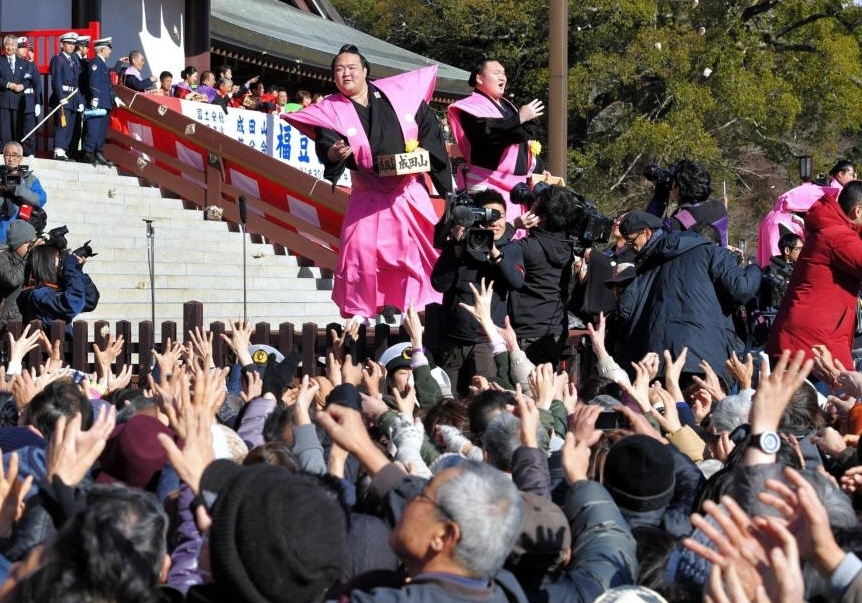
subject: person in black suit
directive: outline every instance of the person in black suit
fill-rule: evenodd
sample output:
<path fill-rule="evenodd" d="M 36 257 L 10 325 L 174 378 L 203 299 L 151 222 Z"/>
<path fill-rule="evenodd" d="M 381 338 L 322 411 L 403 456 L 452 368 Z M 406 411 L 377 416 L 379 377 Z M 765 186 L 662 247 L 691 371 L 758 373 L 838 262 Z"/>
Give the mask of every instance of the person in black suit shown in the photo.
<path fill-rule="evenodd" d="M 4 145 L 9 142 L 18 141 L 22 136 L 18 119 L 18 115 L 22 108 L 24 100 L 25 80 L 25 62 L 17 58 L 18 41 L 16 36 L 8 35 L 3 38 L 4 55 L 0 61 L 0 141 Z"/>
<path fill-rule="evenodd" d="M 112 38 L 108 37 L 94 41 L 94 48 L 97 56 L 87 64 L 87 85 L 86 96 L 88 107 L 94 110 L 102 109 L 106 111 L 105 115 L 89 117 L 84 126 L 84 133 L 82 162 L 113 166 L 112 162 L 105 158 L 102 153 L 109 122 L 109 113 L 112 107 L 113 96 L 110 78 L 110 72 L 107 62 L 112 50 Z"/>
<path fill-rule="evenodd" d="M 36 65 L 30 58 L 30 50 L 27 37 L 18 37 L 17 58 L 24 63 L 24 80 L 23 103 L 18 118 L 19 132 L 22 137 L 33 130 L 36 124 L 36 120 L 41 114 L 42 90 L 42 80 Z M 25 140 L 17 139 L 23 145 L 23 152 L 25 156 L 34 155 L 35 147 L 35 134 Z"/>

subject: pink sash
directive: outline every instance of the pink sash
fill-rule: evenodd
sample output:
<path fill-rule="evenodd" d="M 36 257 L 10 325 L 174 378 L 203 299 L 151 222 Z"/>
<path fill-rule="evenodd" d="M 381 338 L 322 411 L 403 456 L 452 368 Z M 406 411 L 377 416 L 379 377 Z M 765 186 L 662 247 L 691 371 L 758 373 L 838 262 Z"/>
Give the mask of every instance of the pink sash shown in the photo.
<path fill-rule="evenodd" d="M 332 129 L 346 138 L 354 154 L 357 166 L 362 170 L 373 171 L 373 157 L 368 139 L 360 120 L 350 100 L 341 94 L 334 94 L 327 97 L 323 102 L 310 105 L 301 111 L 279 116 L 297 128 L 304 134 L 313 139 L 316 127 Z M 411 138 L 418 138 L 418 126 L 415 122 L 415 115 L 422 101 L 430 100 L 436 78 L 437 65 L 375 81 L 374 85 L 385 95 L 395 110 L 405 141 Z M 421 92 L 422 96 L 417 96 L 416 92 Z"/>

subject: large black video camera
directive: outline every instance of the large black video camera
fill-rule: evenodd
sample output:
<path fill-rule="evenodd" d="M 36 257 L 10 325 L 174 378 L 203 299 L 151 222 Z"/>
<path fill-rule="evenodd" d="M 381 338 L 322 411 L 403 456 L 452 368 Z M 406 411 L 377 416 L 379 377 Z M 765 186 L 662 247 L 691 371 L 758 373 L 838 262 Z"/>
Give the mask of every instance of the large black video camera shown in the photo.
<path fill-rule="evenodd" d="M 583 251 L 596 243 L 605 243 L 609 241 L 613 225 L 613 219 L 602 215 L 597 209 L 593 201 L 582 195 L 569 189 L 569 193 L 574 197 L 576 204 L 575 216 L 569 226 L 568 234 L 575 240 L 575 253 L 583 256 Z M 532 207 L 535 201 L 550 185 L 539 181 L 531 190 L 525 183 L 518 183 L 510 192 L 511 201 L 516 204 L 521 204 L 527 207 Z"/>
<path fill-rule="evenodd" d="M 29 166 L 23 165 L 18 166 L 13 174 L 8 167 L 0 164 L 0 178 L 2 178 L 2 185 L 9 187 L 15 187 L 23 183 L 23 181 L 29 173 Z"/>
<path fill-rule="evenodd" d="M 578 206 L 578 217 L 574 222 L 572 234 L 576 241 L 575 254 L 581 256 L 584 250 L 591 247 L 597 243 L 607 243 L 610 239 L 614 219 L 601 214 L 596 207 L 594 202 L 581 194 L 572 191 Z"/>
<path fill-rule="evenodd" d="M 663 169 L 657 164 L 648 164 L 643 170 L 642 175 L 649 181 L 655 183 L 654 199 L 661 202 L 663 206 L 667 205 L 674 180 L 677 172 L 677 168 L 676 164 L 672 165 L 667 169 Z"/>
<path fill-rule="evenodd" d="M 482 227 L 499 219 L 502 215 L 498 210 L 490 209 L 476 204 L 471 196 L 462 190 L 447 194 L 447 212 L 435 229 L 435 246 L 442 249 L 448 238 L 451 228 L 455 226 L 461 226 L 465 228 L 464 240 L 465 250 L 478 259 L 487 260 L 494 242 L 494 232 Z"/>
<path fill-rule="evenodd" d="M 70 230 L 64 225 L 50 230 L 45 238 L 45 244 L 49 246 L 53 247 L 62 253 L 69 253 L 83 259 L 98 255 L 92 248 L 89 240 L 80 247 L 69 252 L 66 236 Z"/>

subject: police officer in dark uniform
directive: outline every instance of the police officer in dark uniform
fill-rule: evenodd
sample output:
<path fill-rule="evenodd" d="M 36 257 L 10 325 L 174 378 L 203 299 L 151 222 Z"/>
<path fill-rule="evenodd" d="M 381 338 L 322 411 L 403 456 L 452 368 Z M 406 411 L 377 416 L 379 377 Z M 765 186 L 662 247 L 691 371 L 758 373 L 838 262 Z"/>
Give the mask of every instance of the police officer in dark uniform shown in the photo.
<path fill-rule="evenodd" d="M 83 101 L 79 88 L 79 65 L 76 59 L 72 56 L 78 36 L 75 32 L 69 32 L 60 37 L 61 52 L 51 58 L 49 69 L 52 83 L 52 93 L 50 101 L 52 108 L 63 102 L 63 107 L 57 111 L 55 123 L 54 160 L 69 161 L 68 153 L 75 119 L 75 113 L 83 110 Z"/>
<path fill-rule="evenodd" d="M 23 137 L 35 128 L 37 119 L 41 113 L 42 85 L 42 80 L 36 65 L 30 58 L 28 37 L 18 37 L 18 60 L 22 61 L 25 73 L 24 78 L 24 88 L 23 92 L 24 98 L 23 106 L 19 114 L 19 128 Z M 22 141 L 23 151 L 24 156 L 35 155 L 35 134 Z"/>
<path fill-rule="evenodd" d="M 90 43 L 90 36 L 86 35 L 84 36 L 78 36 L 72 58 L 77 62 L 79 70 L 78 87 L 81 92 L 82 98 L 86 97 L 88 86 L 87 80 L 88 76 L 87 70 L 89 63 L 88 55 Z M 69 156 L 73 159 L 80 160 L 86 162 L 81 156 L 82 140 L 84 125 L 84 119 L 83 112 L 76 112 L 69 148 Z"/>
<path fill-rule="evenodd" d="M 114 164 L 103 156 L 103 148 L 107 132 L 110 112 L 113 102 L 113 96 L 109 70 L 107 62 L 112 50 L 112 38 L 108 37 L 94 41 L 95 58 L 89 62 L 87 69 L 88 88 L 86 94 L 88 113 L 99 113 L 99 115 L 90 115 L 85 123 L 84 133 L 82 162 L 111 166 Z"/>

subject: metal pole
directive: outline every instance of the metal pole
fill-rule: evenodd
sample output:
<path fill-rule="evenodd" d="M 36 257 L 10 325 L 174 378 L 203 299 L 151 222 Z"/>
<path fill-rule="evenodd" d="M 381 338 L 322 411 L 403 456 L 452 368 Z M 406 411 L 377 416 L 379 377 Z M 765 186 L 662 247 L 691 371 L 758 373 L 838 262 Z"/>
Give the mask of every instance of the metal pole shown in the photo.
<path fill-rule="evenodd" d="M 65 105 L 68 104 L 69 99 L 70 99 L 79 91 L 76 89 L 75 91 L 71 92 L 68 96 L 61 100 L 57 106 L 51 111 L 29 132 L 22 138 L 20 142 L 22 142 L 31 136 L 35 132 L 55 113 Z"/>
<path fill-rule="evenodd" d="M 247 263 L 246 240 L 246 228 L 247 216 L 246 199 L 242 194 L 238 199 L 240 222 L 243 246 L 243 261 L 242 265 L 243 269 L 243 321 L 248 323 L 247 304 Z"/>
<path fill-rule="evenodd" d="M 153 327 L 153 346 L 155 349 L 155 331 L 156 327 L 155 318 L 155 301 L 154 272 L 155 268 L 154 241 L 154 229 L 152 223 L 153 219 L 142 219 L 146 224 L 146 231 L 148 255 L 148 264 L 150 281 L 151 303 L 151 319 Z"/>
<path fill-rule="evenodd" d="M 567 57 L 568 51 L 568 0 L 551 0 L 549 15 L 549 41 L 550 47 L 549 70 L 548 127 L 548 139 L 549 144 L 548 163 L 549 169 L 554 175 L 566 178 L 567 174 L 567 117 L 568 83 L 567 75 L 568 67 Z"/>

